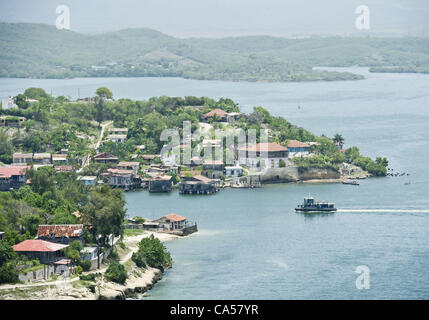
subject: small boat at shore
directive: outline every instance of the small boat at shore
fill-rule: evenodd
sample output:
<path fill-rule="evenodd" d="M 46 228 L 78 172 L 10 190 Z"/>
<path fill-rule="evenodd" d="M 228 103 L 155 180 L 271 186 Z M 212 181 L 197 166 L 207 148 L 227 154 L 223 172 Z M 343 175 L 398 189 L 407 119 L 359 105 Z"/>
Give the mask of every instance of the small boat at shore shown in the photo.
<path fill-rule="evenodd" d="M 320 202 L 315 202 L 314 198 L 309 196 L 309 197 L 304 198 L 304 202 L 302 205 L 298 205 L 295 209 L 296 211 L 303 212 L 333 212 L 337 211 L 337 210 L 334 203 L 329 203 L 324 201 Z"/>
<path fill-rule="evenodd" d="M 347 181 L 343 181 L 342 184 L 353 185 L 359 185 L 359 182 L 355 180 L 345 180 Z"/>

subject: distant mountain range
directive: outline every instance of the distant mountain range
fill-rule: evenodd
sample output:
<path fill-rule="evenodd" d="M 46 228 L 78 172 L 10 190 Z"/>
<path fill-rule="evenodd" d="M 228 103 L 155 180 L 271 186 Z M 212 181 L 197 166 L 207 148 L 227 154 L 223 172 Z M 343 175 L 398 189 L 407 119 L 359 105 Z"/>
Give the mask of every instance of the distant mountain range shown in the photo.
<path fill-rule="evenodd" d="M 250 36 L 216 39 L 200 38 L 178 39 L 151 29 L 131 29 L 95 35 L 82 34 L 66 30 L 58 30 L 53 26 L 41 24 L 19 23 L 0 23 L 0 77 L 62 78 L 81 77 L 177 77 L 196 79 L 246 81 L 282 81 L 347 80 L 361 79 L 362 76 L 346 72 L 331 72 L 311 69 L 316 66 L 343 66 L 400 67 L 404 70 L 425 70 L 429 65 L 429 38 L 387 38 L 337 37 L 294 39 L 279 38 L 267 36 Z"/>

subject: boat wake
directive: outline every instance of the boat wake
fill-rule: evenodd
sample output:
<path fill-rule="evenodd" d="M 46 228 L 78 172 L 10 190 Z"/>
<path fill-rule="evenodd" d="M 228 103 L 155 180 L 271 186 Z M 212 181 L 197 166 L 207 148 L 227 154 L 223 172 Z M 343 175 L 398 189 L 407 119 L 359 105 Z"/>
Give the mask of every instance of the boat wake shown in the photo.
<path fill-rule="evenodd" d="M 394 212 L 401 213 L 429 213 L 429 210 L 419 209 L 338 209 L 337 212 L 354 213 L 396 213 Z"/>

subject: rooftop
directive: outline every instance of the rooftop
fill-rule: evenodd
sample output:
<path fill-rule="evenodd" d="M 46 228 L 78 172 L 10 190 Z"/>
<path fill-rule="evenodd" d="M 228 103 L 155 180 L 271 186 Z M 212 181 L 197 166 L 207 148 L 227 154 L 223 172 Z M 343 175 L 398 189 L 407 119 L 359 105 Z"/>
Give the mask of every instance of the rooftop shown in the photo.
<path fill-rule="evenodd" d="M 141 164 L 138 162 L 134 162 L 122 161 L 120 162 L 119 162 L 117 166 L 119 167 L 120 166 L 138 166 Z"/>
<path fill-rule="evenodd" d="M 106 152 L 101 152 L 103 153 L 99 153 L 95 155 L 94 154 L 94 159 L 106 159 L 110 160 L 115 159 L 113 160 L 118 160 L 118 157 L 115 156 L 111 154 Z"/>
<path fill-rule="evenodd" d="M 11 178 L 12 176 L 23 175 L 24 175 L 28 167 L 18 166 L 8 166 L 4 167 L 0 167 L 0 177 L 3 178 Z"/>
<path fill-rule="evenodd" d="M 175 214 L 169 214 L 164 217 L 172 221 L 176 221 L 177 222 L 186 220 L 186 218 L 182 216 Z"/>
<path fill-rule="evenodd" d="M 83 231 L 83 225 L 81 224 L 77 224 L 75 225 L 39 225 L 38 231 L 37 234 L 38 237 L 52 237 L 52 236 L 56 238 L 67 237 L 80 237 Z"/>
<path fill-rule="evenodd" d="M 307 143 L 301 142 L 297 140 L 288 140 L 287 147 L 290 148 L 308 148 L 309 146 L 309 144 Z"/>
<path fill-rule="evenodd" d="M 223 117 L 227 115 L 227 111 L 226 113 L 225 111 L 218 108 L 215 109 L 205 114 L 204 113 L 204 117 L 212 117 L 216 115 L 216 116 Z"/>
<path fill-rule="evenodd" d="M 55 252 L 65 248 L 69 246 L 67 245 L 59 244 L 41 240 L 34 240 L 30 239 L 32 240 L 26 240 L 20 243 L 13 246 L 13 250 L 19 252 Z"/>
<path fill-rule="evenodd" d="M 251 146 L 247 145 L 239 148 L 238 150 L 241 151 L 260 152 L 270 152 L 285 151 L 289 150 L 287 148 L 276 143 L 259 143 Z"/>

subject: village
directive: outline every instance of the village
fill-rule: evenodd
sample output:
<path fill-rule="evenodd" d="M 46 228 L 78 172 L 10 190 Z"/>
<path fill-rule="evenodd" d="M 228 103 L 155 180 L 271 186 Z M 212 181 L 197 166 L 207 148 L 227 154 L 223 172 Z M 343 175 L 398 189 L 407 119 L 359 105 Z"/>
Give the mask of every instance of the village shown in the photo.
<path fill-rule="evenodd" d="M 178 153 L 153 152 L 154 148 L 141 143 L 129 144 L 135 140 L 135 126 L 115 126 L 115 121 L 109 120 L 91 123 L 97 130 L 87 131 L 93 135 L 77 133 L 76 138 L 86 142 L 86 147 L 76 156 L 76 142 L 60 141 L 61 148 L 47 147 L 40 152 L 16 151 L 11 154 L 11 163 L 0 166 L 0 191 L 9 192 L 15 197 L 24 189 L 43 182 L 43 174 L 50 176 L 57 182 L 65 177 L 74 179 L 72 184 L 86 194 L 105 193 L 109 190 L 127 191 L 144 190 L 150 193 L 175 193 L 179 196 L 204 196 L 213 195 L 228 188 L 260 188 L 265 184 L 295 182 L 340 182 L 350 178 L 365 178 L 372 175 L 353 164 L 344 162 L 347 151 L 343 148 L 344 140 L 338 135 L 333 139 L 317 137 L 294 127 L 293 136 L 307 137 L 299 140 L 285 137 L 278 131 L 263 123 L 265 109 L 256 109 L 250 116 L 240 112 L 232 101 L 227 101 L 226 111 L 217 107 L 189 107 L 187 112 L 199 114 L 199 121 L 193 124 L 195 130 L 205 133 L 194 142 L 191 134 L 184 136 Z M 127 217 L 121 222 L 116 220 L 117 227 L 114 232 L 99 234 L 93 232 L 104 228 L 93 224 L 104 223 L 93 217 L 90 222 L 87 207 L 84 214 L 78 210 L 72 212 L 72 219 L 66 214 L 65 218 L 51 210 L 54 214 L 49 221 L 74 221 L 78 223 L 42 223 L 34 226 L 33 237 L 26 236 L 21 242 L 15 235 L 13 250 L 18 258 L 18 281 L 23 285 L 34 283 L 49 283 L 60 277 L 72 277 L 93 278 L 97 272 L 108 273 L 110 267 L 116 263 L 128 265 L 128 279 L 142 272 L 136 265 L 145 265 L 136 255 L 140 251 L 137 241 L 130 241 L 136 236 L 141 241 L 152 235 L 160 239 L 169 239 L 188 236 L 198 231 L 197 222 L 188 220 L 182 213 L 160 213 L 156 220 L 145 219 L 142 211 L 138 217 Z M 257 139 L 238 144 L 224 145 L 224 139 L 216 136 L 215 131 L 225 132 L 248 126 L 250 122 L 255 124 L 268 133 L 267 142 Z M 20 133 L 28 122 L 24 116 L 0 116 L 0 127 Z M 152 276 L 144 286 L 145 288 L 160 277 L 158 270 L 169 266 L 168 259 L 151 271 Z M 94 100 L 82 100 L 83 105 L 104 104 L 110 99 L 98 98 Z M 331 164 L 323 154 L 325 150 L 339 158 L 336 164 Z M 183 162 L 185 149 L 190 146 L 193 154 L 189 162 Z M 6 104 L 6 110 L 20 110 L 10 98 Z M 24 102 L 30 106 L 37 106 L 39 101 L 25 98 Z M 1 242 L 10 236 L 0 229 Z M 124 289 L 116 288 L 109 297 L 117 297 L 117 292 Z M 146 128 L 140 125 L 141 130 L 148 135 Z M 282 119 L 279 126 L 289 124 Z M 221 154 L 233 155 L 229 159 Z M 69 102 L 73 109 L 76 102 Z M 50 195 L 44 192 L 43 197 Z"/>

